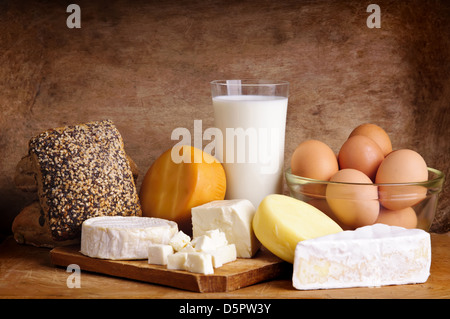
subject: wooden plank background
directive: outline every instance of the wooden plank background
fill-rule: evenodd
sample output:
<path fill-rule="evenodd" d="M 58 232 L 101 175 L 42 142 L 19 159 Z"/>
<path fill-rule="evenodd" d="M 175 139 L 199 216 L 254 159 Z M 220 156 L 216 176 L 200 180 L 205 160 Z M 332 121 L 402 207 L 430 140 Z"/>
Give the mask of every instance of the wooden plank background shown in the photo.
<path fill-rule="evenodd" d="M 171 141 L 171 132 L 178 127 L 193 129 L 194 120 L 203 120 L 203 129 L 212 126 L 213 120 L 209 83 L 213 79 L 238 78 L 276 78 L 290 81 L 291 86 L 286 135 L 286 163 L 298 143 L 308 138 L 316 138 L 328 143 L 336 152 L 353 128 L 363 122 L 372 122 L 384 127 L 391 136 L 394 148 L 412 148 L 422 154 L 429 165 L 449 173 L 450 151 L 450 81 L 449 46 L 450 6 L 448 1 L 374 1 L 381 7 L 381 28 L 368 28 L 366 24 L 368 1 L 178 1 L 73 1 L 81 7 L 81 29 L 69 29 L 66 25 L 68 1 L 19 1 L 5 0 L 0 2 L 0 230 L 1 238 L 9 234 L 13 217 L 35 196 L 18 191 L 13 185 L 13 175 L 16 164 L 27 151 L 27 142 L 31 136 L 51 127 L 109 118 L 114 121 L 124 137 L 126 150 L 138 165 L 141 178 L 154 160 L 177 141 Z M 445 185 L 432 231 L 445 232 L 450 230 L 450 193 Z"/>

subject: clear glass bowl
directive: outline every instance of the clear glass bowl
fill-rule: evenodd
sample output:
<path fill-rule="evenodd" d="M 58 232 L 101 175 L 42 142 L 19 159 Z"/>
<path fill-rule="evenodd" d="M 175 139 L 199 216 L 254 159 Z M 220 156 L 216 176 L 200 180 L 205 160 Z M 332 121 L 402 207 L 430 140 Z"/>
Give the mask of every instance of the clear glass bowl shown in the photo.
<path fill-rule="evenodd" d="M 322 211 L 339 224 L 344 230 L 353 229 L 366 225 L 377 223 L 382 223 L 409 228 L 417 228 L 429 231 L 434 218 L 437 207 L 438 197 L 444 182 L 444 175 L 441 171 L 428 167 L 429 176 L 428 180 L 423 182 L 388 184 L 363 184 L 322 181 L 293 175 L 290 169 L 286 170 L 285 176 L 291 197 L 299 199 L 308 203 Z"/>

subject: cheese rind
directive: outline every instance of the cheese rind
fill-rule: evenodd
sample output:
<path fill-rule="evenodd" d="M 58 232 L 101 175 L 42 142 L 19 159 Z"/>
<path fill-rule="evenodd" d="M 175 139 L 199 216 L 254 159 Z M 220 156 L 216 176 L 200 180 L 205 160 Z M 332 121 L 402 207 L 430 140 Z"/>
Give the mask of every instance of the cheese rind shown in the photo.
<path fill-rule="evenodd" d="M 191 209 L 193 230 L 193 237 L 198 237 L 204 235 L 207 231 L 217 229 L 225 233 L 228 244 L 235 244 L 237 252 L 237 257 L 244 258 L 251 258 L 257 252 L 261 245 L 254 233 L 252 225 L 252 221 L 255 214 L 255 209 L 253 205 L 249 200 L 243 199 L 235 200 L 219 200 L 210 202 L 200 206 L 195 207 Z"/>
<path fill-rule="evenodd" d="M 339 233 L 299 242 L 296 246 L 292 280 L 294 288 L 301 290 L 358 287 L 373 287 L 387 285 L 395 285 L 419 283 L 426 282 L 430 274 L 431 256 L 430 234 L 420 229 L 406 229 L 401 227 L 376 224 L 359 228 L 353 231 L 344 231 Z"/>
<path fill-rule="evenodd" d="M 105 216 L 91 218 L 84 221 L 82 225 L 81 244 L 80 252 L 86 256 L 104 259 L 122 260 L 143 259 L 148 259 L 148 246 L 151 244 L 168 244 L 169 241 L 178 230 L 178 226 L 175 222 L 163 219 L 156 218 L 129 216 Z"/>
<path fill-rule="evenodd" d="M 224 169 L 221 163 L 211 155 L 197 148 L 186 145 L 177 145 L 162 154 L 151 166 L 145 175 L 140 188 L 139 197 L 143 216 L 168 219 L 177 222 L 179 229 L 183 230 L 186 234 L 191 235 L 192 228 L 191 219 L 191 208 L 215 200 L 224 199 L 226 190 L 226 177 Z"/>

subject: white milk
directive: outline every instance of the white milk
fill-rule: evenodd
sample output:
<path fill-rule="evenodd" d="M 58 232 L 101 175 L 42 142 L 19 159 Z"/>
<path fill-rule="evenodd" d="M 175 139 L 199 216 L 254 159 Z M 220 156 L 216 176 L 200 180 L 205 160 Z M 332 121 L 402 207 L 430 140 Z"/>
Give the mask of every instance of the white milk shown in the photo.
<path fill-rule="evenodd" d="M 215 127 L 221 130 L 223 137 L 223 143 L 216 135 L 216 156 L 223 163 L 227 179 L 226 199 L 249 199 L 257 207 L 263 198 L 270 194 L 282 192 L 285 130 L 288 99 L 283 97 L 252 95 L 231 95 L 213 97 Z"/>

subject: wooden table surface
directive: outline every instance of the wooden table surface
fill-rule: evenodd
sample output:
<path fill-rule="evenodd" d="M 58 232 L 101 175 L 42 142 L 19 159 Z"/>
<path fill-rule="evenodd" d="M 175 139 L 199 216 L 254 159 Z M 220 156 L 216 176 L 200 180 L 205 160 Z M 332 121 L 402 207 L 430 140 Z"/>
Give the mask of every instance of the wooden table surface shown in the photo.
<path fill-rule="evenodd" d="M 229 298 L 238 299 L 263 299 L 330 298 L 374 298 L 393 299 L 410 298 L 431 299 L 450 298 L 450 233 L 445 234 L 431 234 L 432 248 L 432 261 L 430 275 L 426 283 L 422 284 L 378 287 L 374 288 L 355 288 L 305 291 L 298 291 L 293 288 L 289 274 L 275 280 L 261 283 L 226 293 L 198 293 L 109 276 L 81 271 L 80 280 L 81 288 L 68 288 L 67 279 L 72 273 L 66 272 L 65 268 L 52 265 L 50 261 L 49 249 L 16 244 L 13 238 L 7 238 L 0 246 L 0 298 L 14 299 L 19 298 L 32 299 L 36 298 L 55 299 L 101 298 L 106 299 L 118 298 L 125 299 L 186 299 L 225 299 Z"/>

